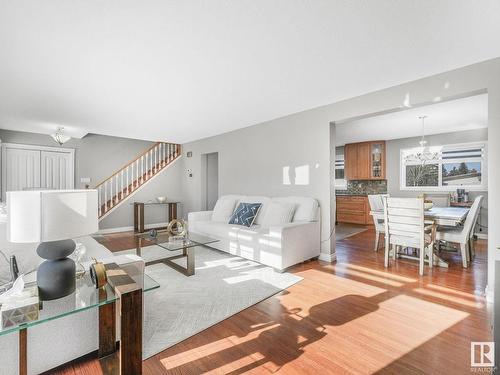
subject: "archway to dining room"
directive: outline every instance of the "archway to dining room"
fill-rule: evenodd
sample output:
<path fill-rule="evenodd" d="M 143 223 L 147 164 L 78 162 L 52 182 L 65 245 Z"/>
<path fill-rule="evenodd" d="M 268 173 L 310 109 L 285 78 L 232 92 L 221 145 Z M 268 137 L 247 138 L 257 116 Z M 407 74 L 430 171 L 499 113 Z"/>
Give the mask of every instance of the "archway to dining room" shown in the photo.
<path fill-rule="evenodd" d="M 352 275 L 369 278 L 397 273 L 418 280 L 432 281 L 436 289 L 424 293 L 449 298 L 464 297 L 474 300 L 475 296 L 484 297 L 487 285 L 488 263 L 487 243 L 488 235 L 488 94 L 483 91 L 448 99 L 437 98 L 432 102 L 418 105 L 406 103 L 401 108 L 335 122 L 331 124 L 334 141 L 331 145 L 332 163 L 332 217 L 334 214 L 337 261 L 337 271 Z M 418 198 L 422 199 L 422 226 L 412 218 L 401 218 L 400 204 L 413 204 Z M 385 223 L 386 211 L 389 218 L 390 233 L 387 260 L 385 255 L 387 227 Z M 415 236 L 423 239 L 424 248 L 423 252 L 408 239 Z M 419 276 L 421 252 L 423 256 L 423 279 Z M 417 226 L 409 226 L 410 221 Z"/>

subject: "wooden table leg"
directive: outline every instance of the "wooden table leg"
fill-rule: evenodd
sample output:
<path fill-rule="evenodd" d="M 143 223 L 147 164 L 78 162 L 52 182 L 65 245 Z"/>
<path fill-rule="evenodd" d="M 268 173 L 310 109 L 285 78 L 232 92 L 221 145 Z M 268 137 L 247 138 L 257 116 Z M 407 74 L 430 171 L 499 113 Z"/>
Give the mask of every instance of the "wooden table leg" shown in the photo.
<path fill-rule="evenodd" d="M 175 219 L 177 219 L 177 203 L 168 203 L 168 209 L 169 221 L 171 221 Z"/>
<path fill-rule="evenodd" d="M 134 232 L 137 233 L 143 233 L 144 231 L 144 203 L 136 202 L 134 202 Z"/>
<path fill-rule="evenodd" d="M 120 353 L 119 357 L 120 367 L 120 374 L 125 375 L 142 375 L 142 338 L 143 316 L 143 289 L 122 269 L 117 264 L 105 264 L 108 283 L 112 287 L 119 298 L 117 302 L 120 313 L 120 330 L 121 334 L 120 343 Z"/>
<path fill-rule="evenodd" d="M 27 375 L 27 328 L 24 328 L 19 330 L 19 374 L 22 375 Z"/>
<path fill-rule="evenodd" d="M 142 340 L 143 302 L 142 298 L 143 294 L 141 288 L 134 291 L 122 294 L 119 302 L 121 314 L 121 329 L 120 352 L 120 366 L 122 375 L 138 375 L 142 374 Z"/>

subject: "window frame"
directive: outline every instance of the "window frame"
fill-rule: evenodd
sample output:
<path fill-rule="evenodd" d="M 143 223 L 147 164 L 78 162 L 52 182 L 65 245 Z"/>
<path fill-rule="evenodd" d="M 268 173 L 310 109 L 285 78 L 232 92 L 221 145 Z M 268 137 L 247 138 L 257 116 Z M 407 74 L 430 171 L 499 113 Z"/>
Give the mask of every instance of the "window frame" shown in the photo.
<path fill-rule="evenodd" d="M 340 155 L 336 155 L 334 163 L 334 186 L 336 190 L 346 190 L 347 188 L 347 181 L 345 177 L 345 157 L 346 156 L 338 154 Z M 344 170 L 344 179 L 336 179 L 335 176 L 335 171 L 337 170 Z"/>
<path fill-rule="evenodd" d="M 478 142 L 472 142 L 452 144 L 447 144 L 431 147 L 431 148 L 439 148 L 440 157 L 437 161 L 427 163 L 430 164 L 438 164 L 438 186 L 406 186 L 406 166 L 411 165 L 419 165 L 416 163 L 406 163 L 404 160 L 404 156 L 408 151 L 417 149 L 420 147 L 404 148 L 400 149 L 400 158 L 399 162 L 400 176 L 400 190 L 411 191 L 440 191 L 449 192 L 456 191 L 456 189 L 465 189 L 469 191 L 487 191 L 487 165 L 488 145 L 488 141 L 480 141 Z M 442 166 L 445 164 L 459 163 L 462 162 L 481 162 L 481 185 L 443 185 Z M 482 156 L 478 158 L 464 156 L 463 158 L 457 158 L 452 160 L 442 159 L 442 151 L 450 151 L 464 149 L 473 149 L 476 148 L 483 148 Z"/>

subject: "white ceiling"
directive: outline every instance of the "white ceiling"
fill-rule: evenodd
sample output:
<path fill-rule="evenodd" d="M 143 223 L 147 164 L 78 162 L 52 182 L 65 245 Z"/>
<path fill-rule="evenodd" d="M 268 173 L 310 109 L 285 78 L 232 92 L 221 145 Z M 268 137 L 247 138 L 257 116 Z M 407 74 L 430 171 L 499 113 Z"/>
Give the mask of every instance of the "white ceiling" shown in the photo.
<path fill-rule="evenodd" d="M 362 0 L 338 1 L 266 0 L 217 1 L 63 0 L 0 0 L 0 128 L 46 132 L 62 124 L 75 135 L 89 132 L 152 140 L 183 142 L 221 133 L 466 65 L 500 56 L 500 1 L 496 0 Z"/>
<path fill-rule="evenodd" d="M 337 146 L 351 143 L 374 140 L 386 140 L 422 136 L 422 124 L 419 116 L 428 116 L 425 120 L 425 135 L 447 133 L 488 127 L 488 98 L 487 93 L 469 97 L 400 111 L 351 121 L 337 125 L 335 141 Z"/>

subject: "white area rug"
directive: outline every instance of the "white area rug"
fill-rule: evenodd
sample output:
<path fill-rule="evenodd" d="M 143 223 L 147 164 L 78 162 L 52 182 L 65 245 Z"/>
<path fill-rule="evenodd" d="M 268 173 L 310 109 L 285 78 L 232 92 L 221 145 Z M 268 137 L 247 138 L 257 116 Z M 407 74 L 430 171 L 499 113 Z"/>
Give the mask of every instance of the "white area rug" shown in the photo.
<path fill-rule="evenodd" d="M 195 252 L 195 275 L 188 277 L 163 264 L 157 264 L 146 267 L 146 273 L 160 284 L 161 288 L 145 293 L 145 310 L 143 344 L 143 358 L 148 358 L 245 309 L 287 288 L 301 280 L 301 277 L 287 273 L 280 273 L 271 268 L 252 261 L 204 247 L 196 247 Z M 145 260 L 156 259 L 166 251 L 155 245 L 143 249 L 142 255 Z M 135 250 L 126 250 L 117 254 L 135 253 Z M 179 259 L 177 263 L 185 265 L 185 259 Z"/>

